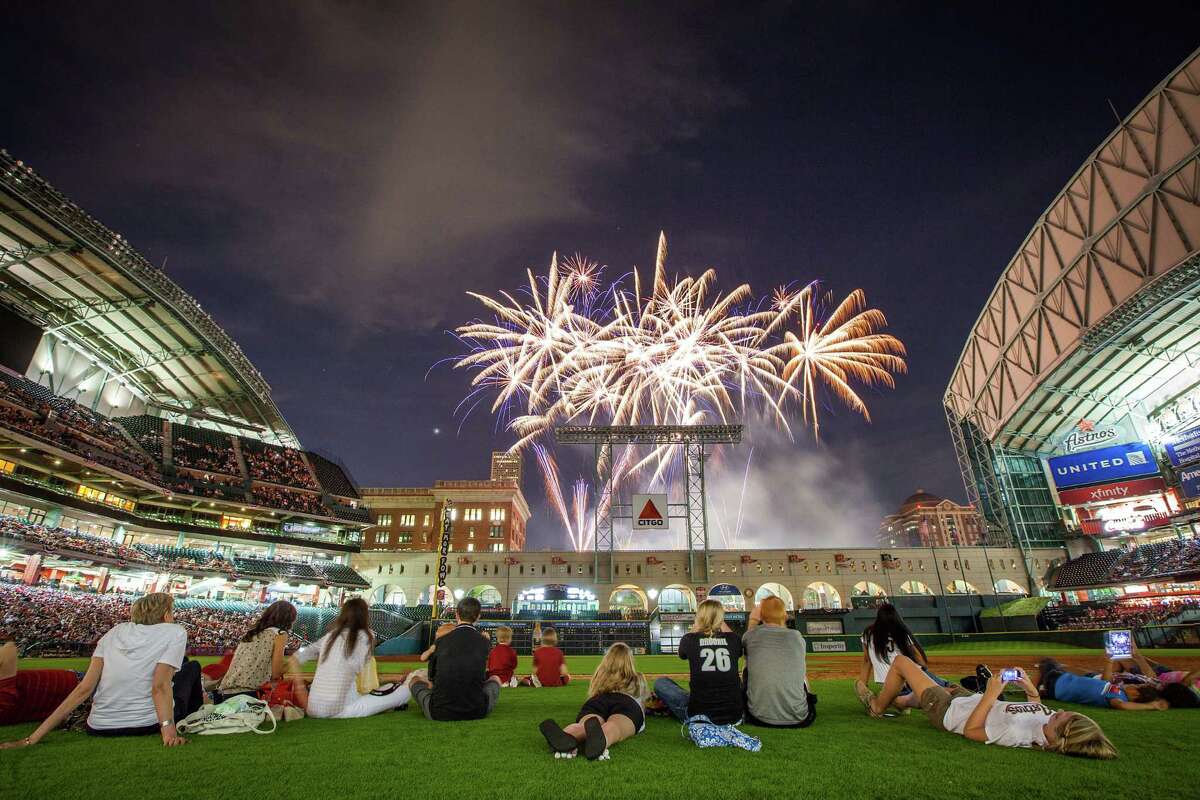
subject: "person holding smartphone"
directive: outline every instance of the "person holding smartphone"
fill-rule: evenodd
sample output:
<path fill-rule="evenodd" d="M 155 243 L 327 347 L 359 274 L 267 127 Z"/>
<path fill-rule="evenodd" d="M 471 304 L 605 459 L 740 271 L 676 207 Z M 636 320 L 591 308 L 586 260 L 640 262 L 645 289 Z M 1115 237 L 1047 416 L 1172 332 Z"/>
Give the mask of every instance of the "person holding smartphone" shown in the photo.
<path fill-rule="evenodd" d="M 1007 685 L 1001 674 L 990 675 L 983 693 L 970 693 L 958 686 L 944 687 L 937 684 L 910 658 L 901 655 L 894 659 L 878 697 L 861 684 L 857 687 L 860 700 L 873 718 L 881 717 L 907 683 L 917 695 L 930 722 L 936 729 L 956 734 L 973 741 L 1001 746 L 1035 748 L 1071 756 L 1104 759 L 1116 758 L 1117 751 L 1094 720 L 1076 712 L 1055 711 L 1042 704 L 1038 689 L 1022 669 L 1010 674 L 1013 683 L 1025 692 L 1026 702 L 1005 702 L 1000 699 Z"/>

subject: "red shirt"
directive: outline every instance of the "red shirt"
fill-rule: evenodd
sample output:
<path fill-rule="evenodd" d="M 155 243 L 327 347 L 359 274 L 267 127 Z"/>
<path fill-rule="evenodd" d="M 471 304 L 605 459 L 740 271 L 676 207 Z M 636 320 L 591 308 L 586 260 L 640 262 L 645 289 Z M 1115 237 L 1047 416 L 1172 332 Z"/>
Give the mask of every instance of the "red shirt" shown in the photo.
<path fill-rule="evenodd" d="M 535 671 L 539 680 L 543 686 L 557 686 L 562 685 L 561 669 L 565 662 L 563 652 L 558 647 L 542 646 L 535 649 L 533 653 L 533 662 Z"/>
<path fill-rule="evenodd" d="M 0 681 L 0 725 L 39 721 L 46 719 L 79 683 L 79 677 L 75 671 L 58 669 L 19 670 L 15 676 Z"/>
<path fill-rule="evenodd" d="M 502 682 L 506 683 L 511 680 L 517 665 L 517 653 L 510 644 L 498 644 L 490 651 L 487 663 L 487 676 L 495 675 L 500 678 Z"/>

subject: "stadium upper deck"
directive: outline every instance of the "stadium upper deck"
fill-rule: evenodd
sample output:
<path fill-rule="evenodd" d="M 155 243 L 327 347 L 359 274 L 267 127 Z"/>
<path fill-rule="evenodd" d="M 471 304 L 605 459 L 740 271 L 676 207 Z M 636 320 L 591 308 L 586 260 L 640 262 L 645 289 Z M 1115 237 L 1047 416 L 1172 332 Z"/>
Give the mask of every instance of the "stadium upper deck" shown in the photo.
<path fill-rule="evenodd" d="M 327 458 L 303 450 L 270 395 L 270 387 L 233 341 L 187 293 L 149 263 L 120 236 L 96 221 L 28 167 L 0 150 L 0 329 L 5 333 L 0 348 L 0 488 L 30 499 L 104 514 L 119 523 L 190 533 L 220 531 L 226 537 L 355 550 L 370 519 L 346 470 Z"/>
<path fill-rule="evenodd" d="M 1178 459 L 1172 448 L 1200 434 L 1200 386 L 1195 367 L 1200 361 L 1200 325 L 1196 325 L 1200 278 L 1200 54 L 1198 50 L 1173 72 L 1097 148 L 1040 217 L 1003 272 L 973 328 L 945 392 L 944 403 L 969 498 L 992 526 L 1013 535 L 1023 546 L 1060 543 L 1069 531 L 1116 536 L 1155 530 L 1184 532 L 1195 516 L 1186 506 L 1200 494 L 1195 453 Z"/>

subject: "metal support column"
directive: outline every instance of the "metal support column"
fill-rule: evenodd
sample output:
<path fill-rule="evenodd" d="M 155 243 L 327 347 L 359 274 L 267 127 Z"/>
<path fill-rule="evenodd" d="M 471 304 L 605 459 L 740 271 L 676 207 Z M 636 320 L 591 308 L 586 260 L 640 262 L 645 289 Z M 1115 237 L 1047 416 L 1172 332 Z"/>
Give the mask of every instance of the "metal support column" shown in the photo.
<path fill-rule="evenodd" d="M 685 444 L 685 475 L 687 494 L 686 500 L 688 563 L 690 579 L 695 583 L 706 583 L 708 578 L 708 552 L 707 519 L 704 473 L 705 454 L 703 442 L 693 441 Z"/>
<path fill-rule="evenodd" d="M 596 474 L 596 492 L 594 550 L 594 579 L 596 583 L 608 583 L 612 581 L 614 540 L 612 519 L 613 481 L 612 442 L 607 440 L 595 442 Z"/>

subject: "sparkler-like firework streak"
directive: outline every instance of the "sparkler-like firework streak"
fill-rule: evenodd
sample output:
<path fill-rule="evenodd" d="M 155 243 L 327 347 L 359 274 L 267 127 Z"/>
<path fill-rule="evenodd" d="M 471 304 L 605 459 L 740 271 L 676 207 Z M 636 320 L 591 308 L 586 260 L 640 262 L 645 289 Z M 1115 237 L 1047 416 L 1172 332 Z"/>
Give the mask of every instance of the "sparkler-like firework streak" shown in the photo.
<path fill-rule="evenodd" d="M 725 295 L 716 289 L 716 272 L 710 268 L 697 277 L 669 278 L 666 272 L 667 238 L 660 234 L 652 281 L 644 287 L 639 270 L 606 286 L 599 265 L 577 254 L 560 264 L 556 254 L 543 278 L 529 270 L 522 300 L 504 291 L 496 298 L 470 291 L 493 315 L 493 322 L 479 321 L 458 328 L 458 335 L 471 349 L 455 365 L 477 370 L 465 406 L 494 391 L 493 409 L 517 436 L 513 450 L 534 446 L 550 498 L 577 548 L 587 547 L 594 533 L 585 522 L 586 486 L 575 485 L 575 500 L 567 503 L 553 457 L 540 442 L 555 425 L 569 423 L 625 425 L 722 424 L 752 407 L 764 411 L 791 436 L 789 408 L 799 405 L 804 422 L 819 435 L 818 394 L 822 387 L 869 420 L 867 407 L 850 383 L 894 386 L 893 373 L 905 371 L 904 347 L 895 337 L 878 332 L 887 323 L 881 311 L 867 308 L 864 293 L 856 289 L 823 320 L 814 284 L 777 290 L 769 301 L 753 298 L 749 285 L 741 284 Z M 663 481 L 675 458 L 670 445 L 646 451 L 614 480 L 653 467 L 653 480 Z"/>
<path fill-rule="evenodd" d="M 742 531 L 743 511 L 746 490 L 749 480 L 754 449 L 752 446 L 748 454 L 742 483 L 738 498 L 736 512 L 732 520 L 729 520 L 728 505 L 722 497 L 720 513 L 712 514 L 715 520 L 725 548 L 734 549 L 739 545 Z"/>
<path fill-rule="evenodd" d="M 847 406 L 870 421 L 869 410 L 849 382 L 853 379 L 867 385 L 894 387 L 893 373 L 903 373 L 906 369 L 904 345 L 894 336 L 877 332 L 887 324 L 882 311 L 867 308 L 865 295 L 860 288 L 852 291 L 823 322 L 818 317 L 812 291 L 807 286 L 795 307 L 799 331 L 786 331 L 783 342 L 772 349 L 788 357 L 783 369 L 783 377 L 792 387 L 799 383 L 804 421 L 812 425 L 814 436 L 818 439 L 820 426 L 817 405 L 817 386 L 822 383 Z"/>

